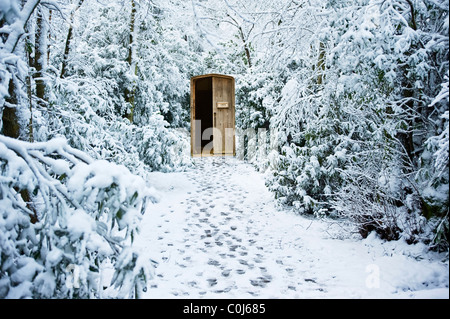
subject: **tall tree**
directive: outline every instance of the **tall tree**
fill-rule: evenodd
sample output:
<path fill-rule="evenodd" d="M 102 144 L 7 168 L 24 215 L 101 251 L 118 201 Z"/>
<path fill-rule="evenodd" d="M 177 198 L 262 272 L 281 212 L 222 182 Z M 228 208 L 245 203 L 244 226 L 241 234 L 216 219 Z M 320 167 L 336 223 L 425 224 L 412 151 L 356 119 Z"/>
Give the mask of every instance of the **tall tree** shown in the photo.
<path fill-rule="evenodd" d="M 138 70 L 137 61 L 133 61 L 133 57 L 135 49 L 133 48 L 136 46 L 134 42 L 135 33 L 136 13 L 136 5 L 135 0 L 131 0 L 131 8 L 129 28 L 129 32 L 128 53 L 126 61 L 127 61 L 133 78 L 136 76 Z M 133 123 L 135 104 L 136 84 L 133 80 L 125 90 L 125 99 L 127 103 L 129 103 L 130 107 L 125 117 L 132 123 Z"/>
<path fill-rule="evenodd" d="M 67 35 L 65 43 L 63 57 L 62 61 L 60 77 L 64 78 L 66 74 L 67 63 L 69 55 L 71 42 L 73 37 L 73 29 L 74 17 L 76 12 L 81 6 L 83 4 L 84 0 L 78 0 L 77 4 L 75 8 L 71 13 L 70 15 L 69 26 Z"/>
<path fill-rule="evenodd" d="M 34 61 L 33 65 L 35 72 L 33 76 L 35 80 L 36 91 L 36 95 L 39 103 L 45 100 L 45 88 L 44 73 L 45 63 L 47 56 L 47 46 L 46 42 L 47 38 L 47 29 L 45 25 L 44 9 L 45 8 L 41 5 L 37 7 L 36 14 L 35 42 L 34 47 Z"/>
<path fill-rule="evenodd" d="M 4 135 L 16 138 L 20 137 L 20 126 L 18 116 L 18 112 L 20 108 L 18 98 L 21 94 L 21 86 L 24 80 L 19 78 L 18 65 L 21 61 L 17 59 L 16 51 L 18 43 L 24 32 L 25 27 L 37 6 L 41 0 L 29 0 L 22 3 L 22 9 L 20 10 L 17 1 L 11 1 L 9 7 L 7 5 L 0 17 L 0 28 L 7 27 L 10 31 L 7 33 L 2 33 L 2 37 L 3 45 L 0 50 L 1 54 L 7 56 L 13 62 L 6 65 L 6 71 L 8 75 L 3 80 L 1 84 L 4 88 L 0 101 L 3 100 L 1 107 L 2 111 L 2 125 L 1 130 Z"/>

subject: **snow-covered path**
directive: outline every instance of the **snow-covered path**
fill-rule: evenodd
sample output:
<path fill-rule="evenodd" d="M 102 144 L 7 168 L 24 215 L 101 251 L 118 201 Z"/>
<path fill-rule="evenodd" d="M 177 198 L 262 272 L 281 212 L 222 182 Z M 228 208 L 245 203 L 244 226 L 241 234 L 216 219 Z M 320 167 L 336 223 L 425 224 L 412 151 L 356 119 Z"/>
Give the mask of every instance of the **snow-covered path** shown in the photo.
<path fill-rule="evenodd" d="M 265 187 L 263 176 L 248 165 L 234 158 L 199 158 L 194 161 L 194 167 L 183 173 L 151 173 L 150 181 L 161 195 L 159 203 L 149 205 L 142 222 L 140 235 L 136 242 L 144 254 L 158 262 L 143 298 L 412 298 L 449 298 L 448 262 L 439 261 L 445 256 L 425 254 L 423 245 L 408 246 L 400 242 L 385 243 L 371 236 L 364 240 L 347 238 L 339 239 L 339 227 L 319 220 L 302 217 L 276 207 L 272 196 Z"/>

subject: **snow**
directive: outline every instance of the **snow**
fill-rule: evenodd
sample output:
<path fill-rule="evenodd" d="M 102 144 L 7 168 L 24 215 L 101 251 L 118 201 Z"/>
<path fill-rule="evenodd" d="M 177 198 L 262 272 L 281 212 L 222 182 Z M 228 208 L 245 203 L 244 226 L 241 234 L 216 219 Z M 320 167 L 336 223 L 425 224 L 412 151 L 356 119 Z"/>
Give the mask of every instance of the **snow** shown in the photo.
<path fill-rule="evenodd" d="M 17 264 L 19 270 L 17 271 L 12 275 L 11 276 L 11 280 L 16 283 L 29 282 L 31 282 L 33 277 L 38 271 L 41 267 L 37 262 L 36 264 L 35 260 L 29 257 L 23 257 L 18 259 Z"/>
<path fill-rule="evenodd" d="M 67 223 L 67 227 L 68 229 L 74 237 L 82 237 L 84 234 L 89 235 L 92 233 L 95 228 L 95 221 L 89 215 L 85 213 L 81 210 L 75 210 L 72 215 L 68 218 Z"/>
<path fill-rule="evenodd" d="M 46 259 L 46 263 L 50 265 L 51 266 L 55 266 L 61 261 L 63 257 L 63 253 L 60 249 L 56 248 L 54 248 L 47 254 Z"/>
<path fill-rule="evenodd" d="M 170 173 L 149 173 L 149 180 L 153 187 L 160 192 L 159 202 L 149 204 L 142 220 L 140 234 L 135 244 L 147 258 L 158 262 L 143 298 L 431 298 L 449 298 L 449 271 L 448 258 L 441 254 L 429 252 L 424 244 L 409 245 L 402 241 L 384 242 L 373 233 L 365 239 L 343 234 L 342 224 L 297 215 L 285 208 L 277 207 L 272 195 L 265 186 L 263 174 L 256 172 L 252 166 L 234 158 L 195 158 L 193 167 L 184 172 Z"/>

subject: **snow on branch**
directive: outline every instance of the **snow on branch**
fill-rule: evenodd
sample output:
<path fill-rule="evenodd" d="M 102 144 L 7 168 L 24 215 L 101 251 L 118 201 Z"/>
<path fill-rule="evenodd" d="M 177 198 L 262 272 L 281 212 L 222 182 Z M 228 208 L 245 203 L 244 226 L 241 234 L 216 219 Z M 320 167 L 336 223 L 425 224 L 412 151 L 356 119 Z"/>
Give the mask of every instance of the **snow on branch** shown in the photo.
<path fill-rule="evenodd" d="M 10 53 L 14 52 L 18 42 L 20 38 L 24 32 L 24 28 L 35 9 L 41 0 L 28 0 L 25 4 L 14 22 L 11 26 L 12 31 L 9 35 L 8 39 L 4 46 L 5 51 Z"/>
<path fill-rule="evenodd" d="M 96 297 L 100 272 L 103 263 L 113 258 L 121 261 L 122 267 L 125 262 L 122 254 L 128 255 L 132 252 L 133 258 L 128 261 L 127 270 L 117 267 L 117 272 L 126 275 L 115 276 L 114 282 L 121 296 L 128 296 L 134 292 L 134 286 L 141 282 L 140 276 L 148 276 L 149 270 L 144 268 L 152 264 L 141 261 L 136 263 L 140 256 L 132 247 L 133 240 L 138 231 L 138 226 L 148 193 L 144 180 L 138 176 L 131 174 L 127 168 L 102 160 L 95 161 L 83 153 L 69 146 L 65 138 L 56 138 L 47 142 L 29 143 L 0 135 L 0 252 L 2 256 L 0 263 L 2 271 L 0 283 L 0 298 L 27 297 L 72 297 L 89 298 Z M 84 275 L 79 278 L 82 284 L 75 288 L 70 285 L 64 285 L 66 279 L 75 266 Z M 33 273 L 26 276 L 19 276 L 25 266 Z M 17 261 L 22 261 L 24 265 L 19 265 Z M 16 287 L 24 285 L 20 290 Z"/>

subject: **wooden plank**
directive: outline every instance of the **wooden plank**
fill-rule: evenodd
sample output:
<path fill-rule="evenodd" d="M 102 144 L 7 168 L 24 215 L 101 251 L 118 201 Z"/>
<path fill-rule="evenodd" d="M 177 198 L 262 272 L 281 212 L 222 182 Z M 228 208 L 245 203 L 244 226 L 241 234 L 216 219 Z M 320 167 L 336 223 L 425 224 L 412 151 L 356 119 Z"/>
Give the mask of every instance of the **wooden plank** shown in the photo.
<path fill-rule="evenodd" d="M 212 73 L 210 74 L 200 75 L 192 77 L 191 79 L 195 79 L 195 80 L 203 78 L 211 77 L 220 78 L 224 78 L 232 80 L 234 80 L 235 79 L 231 76 L 220 74 Z"/>
<path fill-rule="evenodd" d="M 214 154 L 231 155 L 234 153 L 234 129 L 233 112 L 232 108 L 220 108 L 219 105 L 226 103 L 228 106 L 233 105 L 233 94 L 232 79 L 228 77 L 214 77 L 214 87 L 213 91 L 215 106 L 215 123 L 214 125 L 217 130 L 216 133 L 214 147 Z M 232 148 L 231 152 L 228 148 Z"/>
<path fill-rule="evenodd" d="M 222 92 L 223 90 L 223 84 L 220 77 L 213 77 L 214 84 L 213 88 L 214 104 L 214 115 L 215 119 L 214 124 L 215 129 L 214 132 L 214 155 L 223 154 L 223 142 L 222 144 L 223 136 L 222 126 L 223 122 L 223 111 L 218 108 L 217 105 L 219 101 L 224 101 Z"/>
<path fill-rule="evenodd" d="M 194 156 L 195 130 L 195 99 L 195 90 L 194 85 L 195 87 L 195 82 L 193 78 L 191 78 L 190 85 L 190 101 L 191 121 L 191 156 Z"/>
<path fill-rule="evenodd" d="M 235 133 L 235 90 L 235 80 L 233 77 L 231 80 L 231 93 L 232 97 L 231 102 L 232 103 L 231 110 L 231 118 L 232 122 L 231 126 L 232 126 L 234 130 L 233 135 L 233 142 L 232 140 L 233 146 L 233 156 L 236 156 L 236 152 Z"/>

